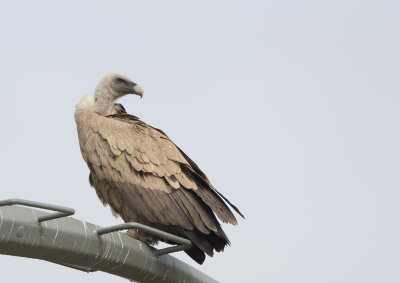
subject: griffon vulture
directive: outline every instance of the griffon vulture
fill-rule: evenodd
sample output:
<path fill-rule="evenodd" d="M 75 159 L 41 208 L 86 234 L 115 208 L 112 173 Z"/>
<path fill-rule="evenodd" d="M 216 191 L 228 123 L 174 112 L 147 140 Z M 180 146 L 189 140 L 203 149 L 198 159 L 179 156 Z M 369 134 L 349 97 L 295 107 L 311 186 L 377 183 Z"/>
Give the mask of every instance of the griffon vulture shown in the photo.
<path fill-rule="evenodd" d="M 226 202 L 239 214 L 243 217 L 239 210 L 214 188 L 206 176 L 192 160 L 170 140 L 164 132 L 145 123 L 135 116 L 127 114 L 123 106 L 114 102 L 119 98 L 127 94 L 143 95 L 143 89 L 124 75 L 114 72 L 106 75 L 97 86 L 94 95 L 88 95 L 82 99 L 76 107 L 75 116 L 81 152 L 90 170 L 89 180 L 104 205 L 108 204 L 115 215 L 120 215 L 125 222 L 138 222 L 191 240 L 194 245 L 186 253 L 199 264 L 203 263 L 206 254 L 212 256 L 214 251 L 223 251 L 225 246 L 230 244 L 216 217 L 226 223 L 237 224 L 237 220 L 227 205 Z M 128 231 L 131 236 L 149 244 L 155 244 L 159 239 L 136 230 Z"/>

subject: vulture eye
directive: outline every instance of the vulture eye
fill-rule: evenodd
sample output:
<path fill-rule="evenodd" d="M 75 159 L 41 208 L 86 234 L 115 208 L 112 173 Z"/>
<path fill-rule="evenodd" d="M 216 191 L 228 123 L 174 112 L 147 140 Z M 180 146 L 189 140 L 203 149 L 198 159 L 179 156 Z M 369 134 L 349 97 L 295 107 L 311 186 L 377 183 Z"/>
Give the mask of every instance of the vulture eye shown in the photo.
<path fill-rule="evenodd" d="M 125 81 L 123 79 L 119 78 L 118 77 L 116 81 L 119 83 L 123 83 Z"/>

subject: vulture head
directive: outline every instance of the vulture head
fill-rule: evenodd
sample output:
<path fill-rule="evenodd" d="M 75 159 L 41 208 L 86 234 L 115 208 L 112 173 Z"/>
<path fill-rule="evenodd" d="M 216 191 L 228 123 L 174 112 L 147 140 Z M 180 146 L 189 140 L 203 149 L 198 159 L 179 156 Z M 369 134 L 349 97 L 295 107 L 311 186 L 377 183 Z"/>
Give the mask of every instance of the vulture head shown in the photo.
<path fill-rule="evenodd" d="M 135 94 L 141 97 L 143 96 L 143 91 L 142 87 L 133 82 L 127 77 L 119 73 L 115 72 L 111 72 L 106 75 L 99 83 L 96 88 L 94 98 L 95 102 L 94 108 L 96 112 L 102 115 L 106 116 L 111 114 L 111 110 L 114 103 L 117 99 L 125 95 L 130 94 Z"/>

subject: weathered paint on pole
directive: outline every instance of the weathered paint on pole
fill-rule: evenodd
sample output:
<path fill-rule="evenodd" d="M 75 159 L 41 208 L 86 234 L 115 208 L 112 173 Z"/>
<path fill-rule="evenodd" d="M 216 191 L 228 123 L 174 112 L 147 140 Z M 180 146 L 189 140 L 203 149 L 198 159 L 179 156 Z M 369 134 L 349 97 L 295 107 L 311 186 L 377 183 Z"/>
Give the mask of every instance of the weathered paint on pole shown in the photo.
<path fill-rule="evenodd" d="M 96 225 L 69 217 L 65 217 L 39 222 L 37 218 L 42 219 L 51 214 L 39 210 L 16 205 L 2 204 L 7 206 L 0 207 L 0 253 L 3 254 L 40 259 L 74 268 L 88 272 L 101 271 L 116 275 L 139 282 L 218 282 L 203 273 L 181 261 L 169 255 L 158 256 L 156 250 L 137 240 L 118 232 L 111 232 L 100 236 L 97 232 L 101 227 Z"/>

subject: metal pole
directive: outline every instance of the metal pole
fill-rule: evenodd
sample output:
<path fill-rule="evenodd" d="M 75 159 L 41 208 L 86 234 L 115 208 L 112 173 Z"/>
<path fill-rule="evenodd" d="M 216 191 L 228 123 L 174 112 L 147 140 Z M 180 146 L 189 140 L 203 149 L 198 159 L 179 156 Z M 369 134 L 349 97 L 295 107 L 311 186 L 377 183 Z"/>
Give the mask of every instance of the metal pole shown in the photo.
<path fill-rule="evenodd" d="M 136 223 L 132 223 L 103 228 L 96 225 L 65 216 L 74 212 L 69 208 L 17 199 L 0 201 L 0 254 L 19 256 L 40 259 L 63 265 L 88 272 L 101 271 L 116 275 L 139 282 L 217 282 L 205 274 L 177 259 L 169 255 L 160 255 L 168 251 L 155 249 L 137 240 L 115 231 L 132 227 L 144 229 L 152 228 Z M 164 233 L 164 239 L 174 239 L 178 246 L 166 249 L 173 251 L 180 250 L 190 247 L 187 240 L 155 229 L 154 233 Z M 40 210 L 14 205 L 15 203 L 57 211 L 56 213 L 48 213 Z"/>

